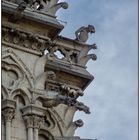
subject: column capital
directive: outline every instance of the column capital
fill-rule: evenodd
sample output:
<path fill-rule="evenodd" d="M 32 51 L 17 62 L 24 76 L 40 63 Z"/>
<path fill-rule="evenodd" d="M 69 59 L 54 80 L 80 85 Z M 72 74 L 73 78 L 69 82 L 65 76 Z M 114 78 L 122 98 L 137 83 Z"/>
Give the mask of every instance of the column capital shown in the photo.
<path fill-rule="evenodd" d="M 7 107 L 9 108 L 4 108 L 2 111 L 2 115 L 6 123 L 7 122 L 11 122 L 15 114 L 15 110 L 16 109 L 12 108 Z"/>
<path fill-rule="evenodd" d="M 27 128 L 31 127 L 33 128 L 37 128 L 39 129 L 44 122 L 44 118 L 46 110 L 45 108 L 36 106 L 37 105 L 30 104 L 32 105 L 25 106 L 23 109 L 22 107 L 23 117 L 24 118 Z"/>
<path fill-rule="evenodd" d="M 25 122 L 26 127 L 29 128 L 33 128 L 33 116 L 29 115 L 25 116 L 23 118 Z"/>
<path fill-rule="evenodd" d="M 44 117 L 40 116 L 33 115 L 35 116 L 33 116 L 34 118 L 34 128 L 38 128 L 38 129 L 43 125 L 45 120 L 44 121 Z"/>
<path fill-rule="evenodd" d="M 25 121 L 26 127 L 29 128 L 35 128 L 39 129 L 44 123 L 44 117 L 43 116 L 31 115 L 25 115 L 27 116 L 23 116 L 23 117 Z"/>

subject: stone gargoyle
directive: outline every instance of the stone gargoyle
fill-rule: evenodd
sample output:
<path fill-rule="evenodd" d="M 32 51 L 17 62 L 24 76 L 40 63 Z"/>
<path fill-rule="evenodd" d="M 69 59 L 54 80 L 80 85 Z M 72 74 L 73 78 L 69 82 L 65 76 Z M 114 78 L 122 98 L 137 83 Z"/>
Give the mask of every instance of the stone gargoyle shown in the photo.
<path fill-rule="evenodd" d="M 57 95 L 52 98 L 42 98 L 43 106 L 46 107 L 51 108 L 49 107 L 54 107 L 60 104 L 64 104 L 69 106 L 73 106 L 74 107 L 80 111 L 84 111 L 86 114 L 90 114 L 90 110 L 89 107 L 88 107 L 81 102 L 80 102 L 73 98 L 65 96 L 59 95 Z"/>
<path fill-rule="evenodd" d="M 88 34 L 91 33 L 95 33 L 95 29 L 93 25 L 88 25 L 87 27 L 83 26 L 80 28 L 75 32 L 76 38 L 76 40 L 80 42 L 81 43 L 86 43 L 86 42 L 88 39 Z"/>

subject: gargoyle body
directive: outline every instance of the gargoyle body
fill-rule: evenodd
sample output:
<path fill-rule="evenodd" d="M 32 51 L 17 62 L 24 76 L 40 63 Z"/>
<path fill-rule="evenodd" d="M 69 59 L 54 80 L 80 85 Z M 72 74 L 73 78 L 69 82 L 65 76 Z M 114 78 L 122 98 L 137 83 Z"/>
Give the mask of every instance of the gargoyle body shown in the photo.
<path fill-rule="evenodd" d="M 82 43 L 86 43 L 86 42 L 88 39 L 88 34 L 91 33 L 95 33 L 95 29 L 94 26 L 90 25 L 87 26 L 89 27 L 82 26 L 84 27 L 79 28 L 75 33 L 76 37 L 76 40 Z"/>

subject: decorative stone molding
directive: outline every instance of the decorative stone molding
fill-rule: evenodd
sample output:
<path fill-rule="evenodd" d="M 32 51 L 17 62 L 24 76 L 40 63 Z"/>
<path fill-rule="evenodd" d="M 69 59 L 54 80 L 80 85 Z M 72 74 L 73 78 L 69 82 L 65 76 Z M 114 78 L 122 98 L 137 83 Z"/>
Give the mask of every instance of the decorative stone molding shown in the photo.
<path fill-rule="evenodd" d="M 16 102 L 13 100 L 8 99 L 4 99 L 3 101 L 2 99 L 2 109 L 11 108 L 11 109 L 15 109 L 16 107 Z"/>
<path fill-rule="evenodd" d="M 29 104 L 31 105 L 26 106 L 23 108 L 21 110 L 23 114 L 23 116 L 24 116 L 28 115 L 26 116 L 30 115 L 28 116 L 32 115 L 43 116 L 45 116 L 45 114 L 46 108 L 37 106 L 33 104 Z"/>
<path fill-rule="evenodd" d="M 18 46 L 20 50 L 20 48 L 26 48 L 26 51 L 28 51 L 28 49 L 36 51 L 43 53 L 45 49 L 45 45 L 49 44 L 49 40 L 46 40 L 38 37 L 30 33 L 25 32 L 17 30 L 18 29 L 2 28 L 2 37 L 3 35 L 2 41 L 5 43 L 10 43 L 11 46 L 12 44 Z"/>

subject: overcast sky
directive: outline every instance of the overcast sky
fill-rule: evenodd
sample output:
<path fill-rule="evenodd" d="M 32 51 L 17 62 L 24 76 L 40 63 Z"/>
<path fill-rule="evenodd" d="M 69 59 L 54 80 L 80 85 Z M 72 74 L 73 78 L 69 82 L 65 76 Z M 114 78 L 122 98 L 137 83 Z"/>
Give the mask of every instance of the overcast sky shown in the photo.
<path fill-rule="evenodd" d="M 62 35 L 69 38 L 75 38 L 74 33 L 78 28 L 82 26 L 86 26 L 90 24 L 94 25 L 96 29 L 96 33 L 90 36 L 88 42 L 89 44 L 96 43 L 99 49 L 93 53 L 96 53 L 98 58 L 97 61 L 89 61 L 87 70 L 95 77 L 94 81 L 90 85 L 85 91 L 85 95 L 79 99 L 84 102 L 87 106 L 90 106 L 91 114 L 89 115 L 77 111 L 75 119 L 82 119 L 84 122 L 84 126 L 76 130 L 76 134 L 82 138 L 88 138 L 92 139 L 96 138 L 99 140 L 137 140 L 138 122 L 138 57 L 138 0 L 66 0 L 70 7 L 66 10 L 60 10 L 58 14 L 58 19 L 68 22 L 61 34 Z"/>

